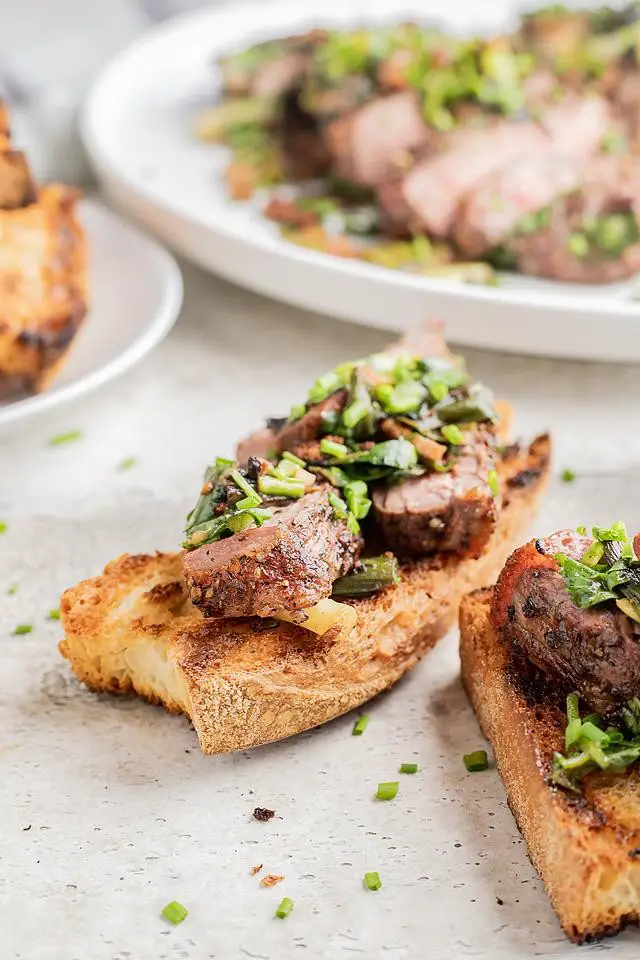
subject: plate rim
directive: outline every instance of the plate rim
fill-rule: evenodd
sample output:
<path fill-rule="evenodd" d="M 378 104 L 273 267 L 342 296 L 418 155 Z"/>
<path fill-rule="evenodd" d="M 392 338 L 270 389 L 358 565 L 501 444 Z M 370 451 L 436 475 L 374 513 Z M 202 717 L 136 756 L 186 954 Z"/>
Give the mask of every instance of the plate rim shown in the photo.
<path fill-rule="evenodd" d="M 92 195 L 81 197 L 80 206 L 96 211 L 123 231 L 131 233 L 149 249 L 161 264 L 165 282 L 164 295 L 153 319 L 125 349 L 92 371 L 57 389 L 45 390 L 41 393 L 0 406 L 0 428 L 11 425 L 40 413 L 44 414 L 87 393 L 92 392 L 128 371 L 139 362 L 157 345 L 165 339 L 177 320 L 183 303 L 184 286 L 182 273 L 176 259 L 162 244 L 143 230 L 127 221 Z"/>

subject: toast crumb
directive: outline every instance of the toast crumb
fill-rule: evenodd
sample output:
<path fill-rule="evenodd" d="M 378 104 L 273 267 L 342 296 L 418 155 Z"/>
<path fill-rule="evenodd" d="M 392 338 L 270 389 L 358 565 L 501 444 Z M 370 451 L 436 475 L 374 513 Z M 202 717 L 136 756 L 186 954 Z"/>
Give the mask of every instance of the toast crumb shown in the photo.
<path fill-rule="evenodd" d="M 260 884 L 263 887 L 272 887 L 278 884 L 285 879 L 284 875 L 267 874 L 261 879 Z"/>

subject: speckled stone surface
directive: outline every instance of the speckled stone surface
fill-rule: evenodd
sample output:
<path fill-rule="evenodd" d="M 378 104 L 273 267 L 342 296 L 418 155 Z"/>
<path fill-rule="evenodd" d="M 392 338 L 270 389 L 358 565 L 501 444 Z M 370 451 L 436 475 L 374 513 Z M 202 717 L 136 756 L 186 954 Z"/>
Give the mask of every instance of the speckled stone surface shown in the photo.
<path fill-rule="evenodd" d="M 459 683 L 455 635 L 450 636 L 403 682 L 373 703 L 365 736 L 351 737 L 352 715 L 287 742 L 217 759 L 203 757 L 187 722 L 136 700 L 92 696 L 76 683 L 56 649 L 60 626 L 44 619 L 65 586 L 96 573 L 118 552 L 173 548 L 205 463 L 266 415 L 286 411 L 314 376 L 343 359 L 381 346 L 383 335 L 266 302 L 188 268 L 185 313 L 169 340 L 132 373 L 89 399 L 0 438 L 0 517 L 9 527 L 0 537 L 0 903 L 2 960 L 297 960 L 448 960 L 455 957 L 567 957 L 577 950 L 564 940 L 508 810 L 497 772 L 467 775 L 461 755 L 483 743 Z M 607 522 L 623 514 L 634 529 L 640 528 L 637 488 L 640 451 L 635 421 L 636 369 L 509 358 L 475 352 L 468 355 L 471 369 L 514 401 L 519 433 L 553 426 L 557 444 L 556 471 L 570 465 L 579 475 L 574 485 L 554 481 L 538 525 L 542 532 L 568 523 Z M 398 797 L 390 804 L 373 801 L 377 781 L 394 779 L 402 761 L 418 761 L 420 772 L 402 778 Z M 611 948 L 616 959 L 638 956 L 638 936 L 631 931 L 612 944 L 582 948 L 581 957 Z M 172 898 L 186 904 L 191 916 L 175 930 L 160 918 L 160 910 Z M 83 435 L 76 443 L 51 448 L 51 436 L 77 427 Z M 279 886 L 263 890 L 251 868 L 286 876 Z M 379 870 L 384 886 L 376 894 L 362 889 L 364 871 Z M 287 921 L 274 919 L 274 908 L 285 894 L 296 902 Z M 261 824 L 251 817 L 256 805 L 276 809 L 275 819 Z M 129 455 L 137 458 L 132 470 L 120 472 L 116 464 Z M 30 635 L 11 636 L 19 623 L 34 624 Z"/>

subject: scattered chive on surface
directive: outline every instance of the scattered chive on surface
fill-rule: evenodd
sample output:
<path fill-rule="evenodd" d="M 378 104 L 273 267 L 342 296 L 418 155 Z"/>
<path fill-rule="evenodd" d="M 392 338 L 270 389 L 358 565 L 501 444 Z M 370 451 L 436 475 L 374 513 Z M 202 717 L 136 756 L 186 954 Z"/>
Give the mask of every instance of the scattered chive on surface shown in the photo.
<path fill-rule="evenodd" d="M 169 922 L 174 925 L 178 925 L 184 921 L 188 915 L 189 911 L 180 903 L 176 901 L 172 901 L 166 905 L 161 912 L 162 916 Z"/>
<path fill-rule="evenodd" d="M 51 438 L 49 442 L 49 446 L 56 446 L 61 445 L 78 440 L 82 435 L 81 430 L 73 430 L 58 434 Z"/>
<path fill-rule="evenodd" d="M 60 612 L 58 608 L 52 608 L 47 615 L 47 619 L 56 621 L 60 620 Z"/>
<path fill-rule="evenodd" d="M 355 721 L 352 733 L 353 736 L 361 736 L 366 729 L 370 719 L 368 715 L 362 715 Z"/>
<path fill-rule="evenodd" d="M 3 521 L 0 521 L 0 534 L 1 534 L 7 531 L 8 527 L 7 523 Z"/>
<path fill-rule="evenodd" d="M 576 475 L 574 471 L 568 468 L 567 468 L 562 471 L 561 476 L 561 480 L 566 483 L 571 483 L 576 480 Z"/>
<path fill-rule="evenodd" d="M 495 499 L 498 497 L 500 488 L 499 487 L 499 480 L 497 472 L 494 468 L 488 472 L 487 478 L 489 487 Z"/>
<path fill-rule="evenodd" d="M 19 584 L 15 583 L 11 585 L 10 585 L 6 592 L 8 596 L 9 595 L 14 595 L 17 593 L 18 589 L 18 585 Z"/>
<path fill-rule="evenodd" d="M 365 887 L 369 890 L 376 891 L 382 887 L 382 882 L 379 874 L 376 870 L 371 872 L 365 872 L 363 879 Z"/>
<path fill-rule="evenodd" d="M 15 636 L 28 634 L 32 632 L 33 628 L 32 624 L 19 624 L 14 628 L 13 635 Z"/>
<path fill-rule="evenodd" d="M 470 772 L 478 772 L 486 770 L 489 767 L 487 754 L 485 750 L 478 750 L 466 755 L 463 758 L 466 769 Z"/>
<path fill-rule="evenodd" d="M 118 464 L 118 470 L 125 471 L 131 469 L 136 463 L 136 459 L 130 456 L 122 459 Z"/>
<path fill-rule="evenodd" d="M 280 919 L 286 919 L 292 911 L 294 906 L 294 901 L 288 897 L 283 897 L 275 912 L 275 916 Z"/>
<path fill-rule="evenodd" d="M 399 782 L 382 782 L 378 784 L 376 795 L 376 798 L 380 800 L 391 800 L 395 798 L 398 792 L 399 786 Z"/>
<path fill-rule="evenodd" d="M 418 767 L 417 763 L 402 763 L 399 768 L 399 772 L 402 774 L 414 774 L 418 771 Z"/>

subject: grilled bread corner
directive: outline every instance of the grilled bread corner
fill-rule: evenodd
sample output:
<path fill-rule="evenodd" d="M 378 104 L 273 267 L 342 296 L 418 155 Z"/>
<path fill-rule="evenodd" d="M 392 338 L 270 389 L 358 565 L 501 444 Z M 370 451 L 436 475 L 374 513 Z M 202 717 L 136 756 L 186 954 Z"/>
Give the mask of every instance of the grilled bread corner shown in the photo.
<path fill-rule="evenodd" d="M 245 748 L 281 739 L 326 722 L 367 701 L 399 679 L 452 627 L 462 595 L 493 577 L 529 523 L 547 481 L 550 443 L 546 436 L 503 462 L 501 475 L 505 505 L 486 552 L 477 560 L 444 555 L 403 565 L 400 585 L 377 596 L 350 602 L 358 613 L 355 629 L 330 640 L 284 622 L 275 627 L 257 619 L 208 620 L 192 605 L 182 579 L 181 554 L 125 555 L 109 564 L 102 575 L 67 590 L 60 601 L 65 638 L 59 647 L 80 680 L 96 691 L 132 692 L 191 718 L 203 751 L 212 754 Z"/>
<path fill-rule="evenodd" d="M 25 389 L 39 391 L 45 388 L 58 369 L 85 315 L 87 294 L 85 237 L 76 215 L 75 207 L 79 194 L 75 189 L 53 184 L 39 188 L 34 184 L 26 157 L 11 147 L 8 112 L 0 100 L 0 394 L 4 397 Z"/>
<path fill-rule="evenodd" d="M 564 750 L 565 712 L 533 688 L 525 687 L 510 670 L 509 655 L 489 622 L 492 590 L 479 590 L 463 599 L 460 614 L 460 649 L 463 683 L 486 738 L 490 742 L 507 794 L 509 805 L 526 842 L 531 860 L 543 879 L 563 929 L 577 943 L 616 933 L 629 923 L 640 923 L 640 775 L 637 769 L 620 775 L 590 774 L 584 782 L 584 794 L 576 796 L 546 783 L 554 750 Z"/>

